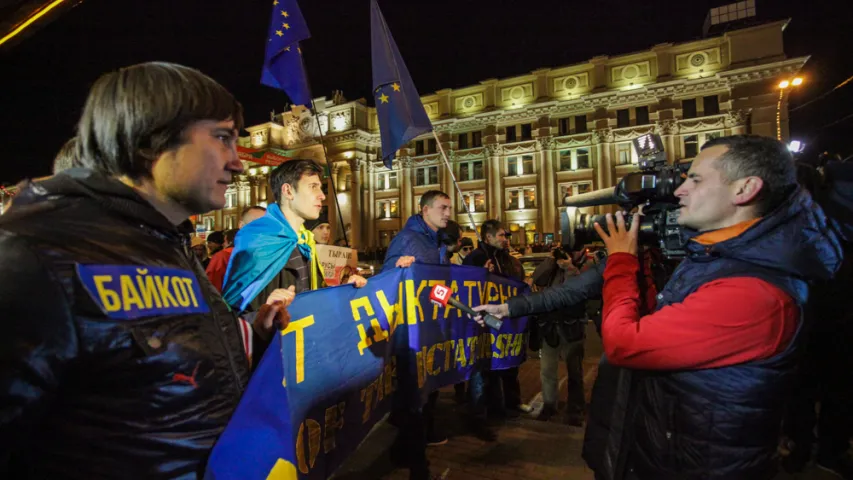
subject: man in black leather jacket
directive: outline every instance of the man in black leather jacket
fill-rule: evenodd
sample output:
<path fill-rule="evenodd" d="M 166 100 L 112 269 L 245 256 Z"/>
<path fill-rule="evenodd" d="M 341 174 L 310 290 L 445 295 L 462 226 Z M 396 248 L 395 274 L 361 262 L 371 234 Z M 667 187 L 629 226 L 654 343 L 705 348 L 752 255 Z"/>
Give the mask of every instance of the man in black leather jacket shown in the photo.
<path fill-rule="evenodd" d="M 202 476 L 208 454 L 234 411 L 248 381 L 251 369 L 247 349 L 252 331 L 230 312 L 189 250 L 190 215 L 224 207 L 227 184 L 243 169 L 236 150 L 237 134 L 242 125 L 241 105 L 222 86 L 196 70 L 172 64 L 148 63 L 104 75 L 93 85 L 78 127 L 78 159 L 88 168 L 74 168 L 22 189 L 10 211 L 0 217 L 0 267 L 4 272 L 0 295 L 0 478 L 194 478 Z M 263 342 L 288 321 L 283 303 L 266 305 L 255 315 L 255 340 Z"/>

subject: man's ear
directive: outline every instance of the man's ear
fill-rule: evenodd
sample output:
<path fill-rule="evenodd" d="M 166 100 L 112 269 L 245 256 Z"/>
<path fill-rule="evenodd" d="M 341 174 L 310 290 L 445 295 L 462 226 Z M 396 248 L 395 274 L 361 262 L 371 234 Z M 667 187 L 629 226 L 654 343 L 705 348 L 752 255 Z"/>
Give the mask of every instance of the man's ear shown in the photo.
<path fill-rule="evenodd" d="M 736 181 L 734 186 L 735 190 L 735 194 L 734 203 L 737 205 L 746 205 L 756 200 L 763 187 L 763 181 L 760 177 L 750 176 Z"/>
<path fill-rule="evenodd" d="M 287 183 L 284 183 L 281 188 L 281 198 L 289 200 L 293 200 L 294 192 L 293 186 Z"/>

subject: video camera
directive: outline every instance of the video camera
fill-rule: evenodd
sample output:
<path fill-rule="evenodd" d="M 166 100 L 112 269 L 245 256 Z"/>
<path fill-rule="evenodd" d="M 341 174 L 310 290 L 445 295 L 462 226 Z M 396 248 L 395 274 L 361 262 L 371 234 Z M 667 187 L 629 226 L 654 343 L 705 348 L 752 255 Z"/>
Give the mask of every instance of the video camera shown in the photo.
<path fill-rule="evenodd" d="M 606 216 L 581 213 L 578 208 L 614 204 L 629 212 L 634 208 L 642 205 L 644 215 L 640 217 L 639 238 L 641 244 L 660 248 L 665 258 L 679 258 L 685 255 L 680 226 L 677 222 L 679 211 L 678 199 L 673 194 L 684 181 L 684 174 L 690 164 L 667 165 L 666 155 L 661 137 L 656 134 L 647 134 L 632 140 L 638 154 L 640 171 L 625 175 L 616 186 L 565 198 L 561 216 L 562 241 L 564 248 L 573 249 L 595 240 L 600 240 L 593 226 L 596 222 L 607 232 Z M 631 217 L 626 215 L 626 226 L 630 227 Z"/>

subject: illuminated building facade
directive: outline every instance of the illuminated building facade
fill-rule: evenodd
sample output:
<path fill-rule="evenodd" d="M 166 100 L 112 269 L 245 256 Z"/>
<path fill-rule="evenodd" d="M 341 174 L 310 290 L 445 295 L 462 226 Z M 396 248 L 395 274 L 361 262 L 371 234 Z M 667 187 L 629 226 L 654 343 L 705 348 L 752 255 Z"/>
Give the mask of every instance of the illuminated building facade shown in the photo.
<path fill-rule="evenodd" d="M 464 201 L 456 192 L 431 134 L 422 136 L 399 151 L 390 171 L 377 157 L 381 148 L 375 110 L 363 99 L 347 102 L 341 94 L 317 100 L 318 117 L 299 105 L 282 114 L 273 114 L 270 122 L 247 127 L 249 134 L 240 145 L 289 157 L 312 158 L 328 166 L 330 183 L 336 185 L 343 223 L 352 223 L 352 244 L 361 249 L 387 246 L 409 216 L 418 212 L 419 197 L 428 190 L 439 189 L 451 194 L 456 220 L 464 227 L 470 210 L 478 227 L 485 219 L 498 218 L 510 229 L 515 246 L 559 237 L 558 207 L 565 196 L 613 186 L 627 173 L 636 171 L 637 157 L 630 140 L 648 132 L 661 134 L 671 163 L 694 158 L 703 142 L 721 136 L 747 133 L 776 136 L 778 80 L 790 77 L 801 69 L 809 57 L 787 58 L 783 48 L 783 32 L 787 22 L 780 21 L 729 31 L 719 36 L 678 44 L 659 44 L 648 50 L 615 56 L 600 56 L 575 65 L 541 69 L 517 77 L 483 80 L 479 84 L 422 95 L 422 101 L 463 191 Z M 246 183 L 235 186 L 237 205 L 262 199 L 245 193 Z M 783 104 L 778 119 L 784 140 L 788 135 L 787 103 Z M 226 212 L 210 221 L 215 228 L 228 228 Z M 330 194 L 329 219 L 339 218 Z M 252 193 L 258 174 L 245 180 Z M 322 130 L 329 155 L 325 154 L 319 137 Z M 334 239 L 342 236 L 340 225 L 335 225 Z"/>

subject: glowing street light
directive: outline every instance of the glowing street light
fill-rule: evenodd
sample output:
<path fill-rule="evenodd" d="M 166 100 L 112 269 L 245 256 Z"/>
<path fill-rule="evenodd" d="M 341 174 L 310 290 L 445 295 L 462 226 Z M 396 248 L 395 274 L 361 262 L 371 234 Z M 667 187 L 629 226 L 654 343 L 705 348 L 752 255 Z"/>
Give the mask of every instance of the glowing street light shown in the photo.
<path fill-rule="evenodd" d="M 776 120 L 777 130 L 777 140 L 782 140 L 781 129 L 781 107 L 785 91 L 790 87 L 799 87 L 804 81 L 802 77 L 794 77 L 796 78 L 783 80 L 778 84 L 779 92 L 779 96 L 777 104 Z"/>

